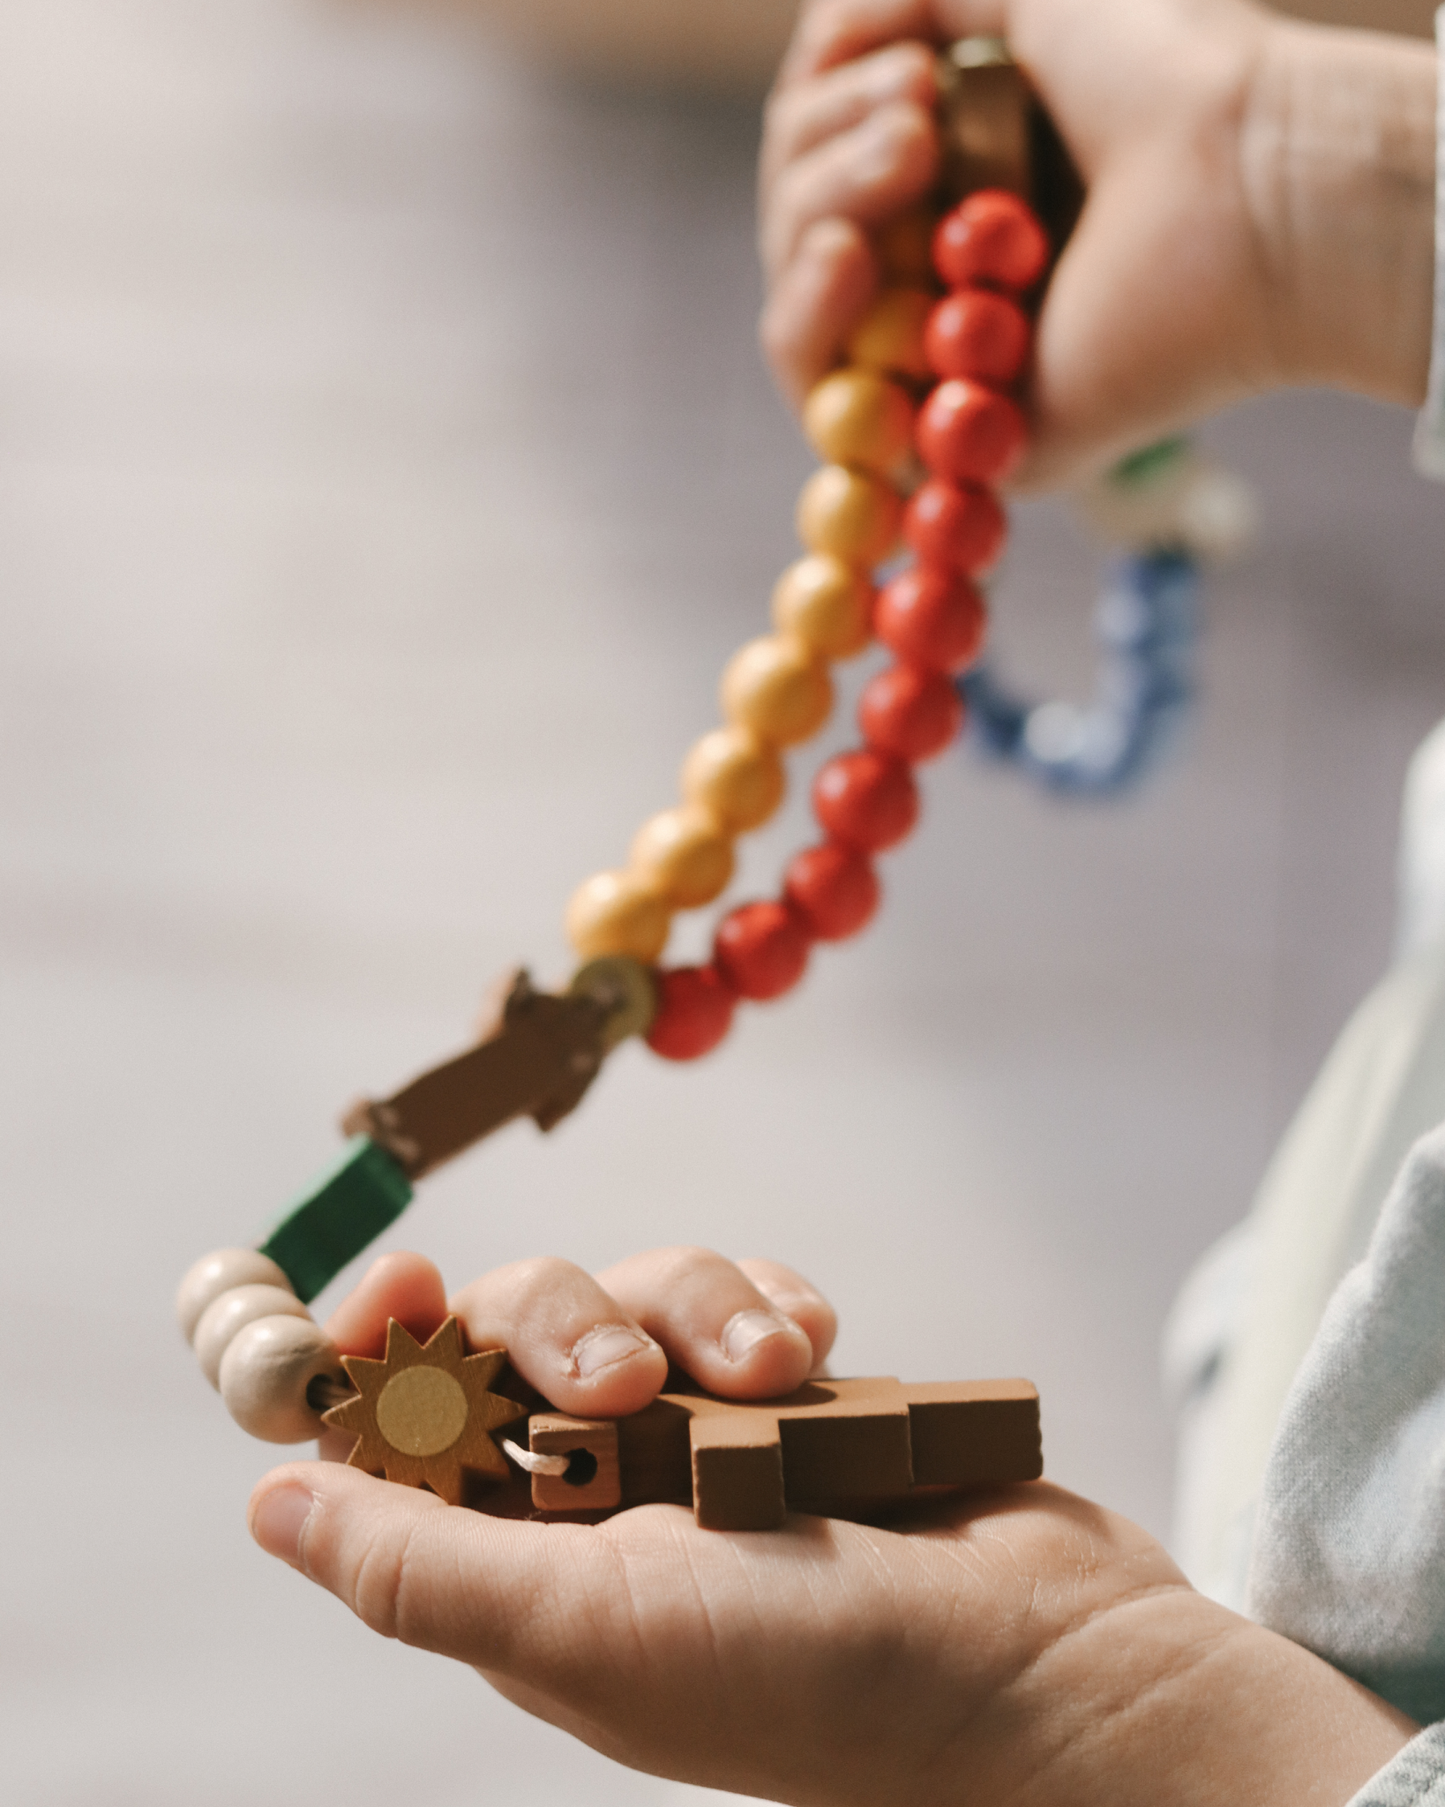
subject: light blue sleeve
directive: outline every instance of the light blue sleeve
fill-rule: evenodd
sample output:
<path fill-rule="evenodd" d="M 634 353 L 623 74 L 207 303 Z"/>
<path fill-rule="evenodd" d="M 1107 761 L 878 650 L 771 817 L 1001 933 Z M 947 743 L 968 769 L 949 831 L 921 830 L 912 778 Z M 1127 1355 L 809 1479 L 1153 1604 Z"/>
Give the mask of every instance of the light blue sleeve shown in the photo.
<path fill-rule="evenodd" d="M 1445 1724 L 1437 1724 L 1424 1729 L 1384 1768 L 1378 1772 L 1348 1803 L 1348 1807 L 1445 1807 Z"/>

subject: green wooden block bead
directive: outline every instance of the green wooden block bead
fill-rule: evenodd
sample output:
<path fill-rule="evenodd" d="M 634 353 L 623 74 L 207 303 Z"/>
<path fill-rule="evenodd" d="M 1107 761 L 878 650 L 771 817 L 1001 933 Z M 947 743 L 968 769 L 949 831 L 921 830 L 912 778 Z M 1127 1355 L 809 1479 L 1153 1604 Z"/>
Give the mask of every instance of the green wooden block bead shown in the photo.
<path fill-rule="evenodd" d="M 350 1139 L 340 1157 L 279 1217 L 259 1251 L 281 1266 L 302 1302 L 309 1302 L 360 1252 L 397 1219 L 414 1195 L 411 1182 L 396 1161 L 382 1147 L 363 1135 Z"/>

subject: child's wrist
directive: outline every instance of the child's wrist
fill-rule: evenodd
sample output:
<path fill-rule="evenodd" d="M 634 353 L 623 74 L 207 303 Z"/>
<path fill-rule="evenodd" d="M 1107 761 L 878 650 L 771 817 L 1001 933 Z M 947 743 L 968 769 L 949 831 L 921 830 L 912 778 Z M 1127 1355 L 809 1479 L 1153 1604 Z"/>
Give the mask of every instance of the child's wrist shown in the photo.
<path fill-rule="evenodd" d="M 1258 250 L 1265 333 L 1282 384 L 1328 384 L 1416 406 L 1423 396 L 1429 360 L 1433 282 L 1436 63 L 1429 46 L 1372 33 L 1337 31 L 1279 21 L 1270 23 L 1240 132 L 1241 178 Z"/>

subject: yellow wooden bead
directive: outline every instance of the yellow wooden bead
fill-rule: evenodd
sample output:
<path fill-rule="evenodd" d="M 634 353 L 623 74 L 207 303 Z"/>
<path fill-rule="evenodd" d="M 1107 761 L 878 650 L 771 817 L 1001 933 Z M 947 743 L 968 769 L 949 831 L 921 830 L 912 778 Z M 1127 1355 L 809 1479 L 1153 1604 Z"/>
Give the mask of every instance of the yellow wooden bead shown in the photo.
<path fill-rule="evenodd" d="M 894 373 L 911 379 L 925 380 L 934 375 L 924 349 L 924 329 L 938 298 L 924 289 L 909 287 L 895 287 L 882 289 L 847 342 L 848 362 L 861 367 Z"/>
<path fill-rule="evenodd" d="M 886 277 L 897 281 L 926 282 L 934 278 L 932 247 L 937 221 L 931 212 L 921 209 L 901 215 L 878 230 L 874 241 L 876 254 Z"/>
<path fill-rule="evenodd" d="M 781 803 L 785 789 L 785 772 L 776 750 L 745 727 L 732 725 L 712 731 L 694 744 L 684 763 L 681 779 L 683 794 L 691 802 L 704 806 L 736 833 L 754 828 L 770 818 Z"/>
<path fill-rule="evenodd" d="M 721 687 L 722 706 L 727 717 L 775 745 L 784 746 L 807 739 L 823 725 L 832 709 L 833 687 L 825 667 L 801 640 L 790 634 L 776 634 L 754 640 L 742 648 L 726 666 Z"/>
<path fill-rule="evenodd" d="M 913 405 L 901 389 L 875 372 L 861 369 L 842 369 L 825 376 L 810 392 L 803 407 L 803 426 L 812 446 L 824 460 L 885 475 L 895 468 L 911 449 L 914 413 Z"/>
<path fill-rule="evenodd" d="M 660 957 L 668 936 L 671 916 L 666 902 L 635 873 L 610 871 L 593 875 L 575 892 L 567 908 L 565 926 L 570 943 L 583 960 L 606 955 L 625 955 L 650 965 Z"/>
<path fill-rule="evenodd" d="M 897 544 L 903 505 L 898 493 L 880 479 L 836 465 L 825 465 L 808 480 L 799 497 L 796 523 L 802 542 L 815 552 L 831 554 L 848 563 L 870 568 L 882 560 Z"/>
<path fill-rule="evenodd" d="M 692 804 L 660 812 L 645 823 L 631 846 L 631 867 L 674 908 L 692 908 L 710 902 L 724 890 L 732 875 L 734 864 L 732 838 L 717 817 L 705 807 Z"/>
<path fill-rule="evenodd" d="M 874 588 L 865 575 L 832 555 L 815 553 L 795 562 L 782 574 L 773 592 L 772 617 L 778 631 L 792 633 L 824 659 L 847 659 L 862 651 L 870 643 Z"/>

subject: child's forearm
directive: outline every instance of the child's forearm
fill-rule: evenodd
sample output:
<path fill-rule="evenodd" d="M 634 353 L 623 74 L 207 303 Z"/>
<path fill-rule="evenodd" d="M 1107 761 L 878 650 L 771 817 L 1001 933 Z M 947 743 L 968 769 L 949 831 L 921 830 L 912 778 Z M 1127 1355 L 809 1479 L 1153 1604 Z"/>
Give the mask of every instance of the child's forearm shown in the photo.
<path fill-rule="evenodd" d="M 1430 46 L 1372 33 L 1329 31 L 1282 22 L 1270 33 L 1241 133 L 1241 168 L 1270 302 L 1270 336 L 1281 383 L 1324 383 L 1414 405 L 1423 398 L 1430 349 L 1433 266 L 1436 62 Z"/>

